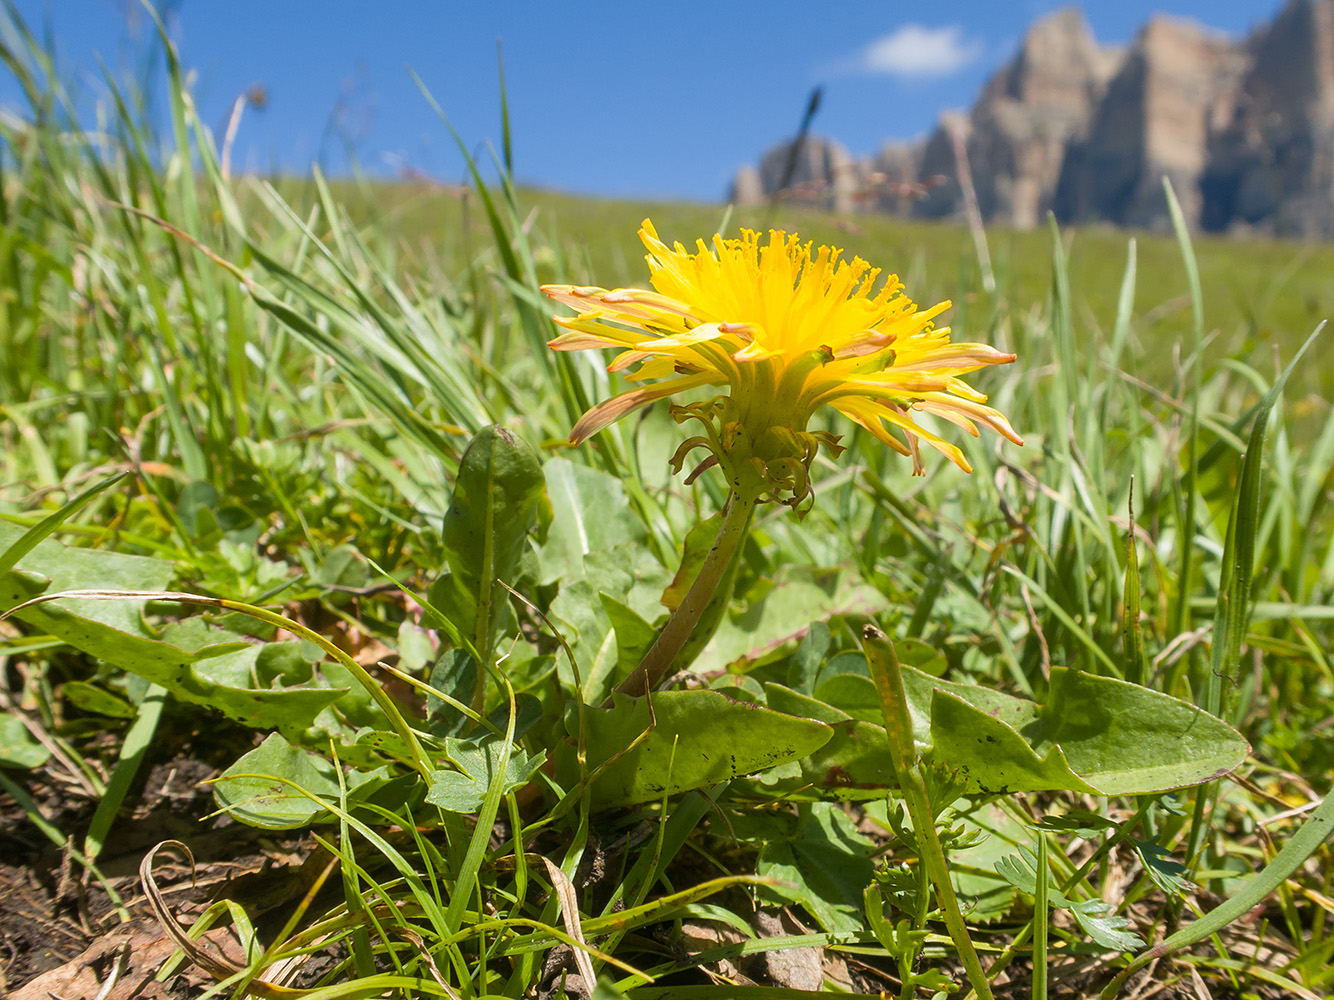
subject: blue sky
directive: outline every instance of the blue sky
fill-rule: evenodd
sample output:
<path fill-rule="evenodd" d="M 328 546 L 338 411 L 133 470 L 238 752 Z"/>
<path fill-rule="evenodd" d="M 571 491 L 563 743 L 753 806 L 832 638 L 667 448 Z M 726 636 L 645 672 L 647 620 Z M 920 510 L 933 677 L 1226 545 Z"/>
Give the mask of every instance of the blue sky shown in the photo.
<path fill-rule="evenodd" d="M 447 2 L 443 0 L 178 0 L 162 6 L 186 67 L 195 73 L 196 103 L 220 137 L 234 98 L 256 84 L 268 91 L 267 108 L 244 115 L 233 155 L 234 170 L 303 172 L 317 159 L 333 174 L 347 171 L 346 142 L 368 171 L 381 176 L 416 170 L 446 182 L 463 180 L 463 166 L 450 135 L 415 85 L 408 68 L 416 71 L 470 147 L 481 152 L 501 137 L 496 41 L 503 45 L 517 176 L 523 183 L 610 196 L 719 200 L 736 168 L 794 132 L 813 86 L 824 85 L 824 99 L 813 130 L 836 138 L 855 154 L 871 153 L 888 138 L 907 138 L 930 130 L 941 109 L 968 107 L 989 75 L 1012 56 L 1028 22 L 1065 4 L 1043 0 L 940 0 L 930 4 L 688 1 L 654 3 Z M 63 75 L 74 82 L 86 108 L 100 96 L 98 55 L 121 77 L 142 78 L 151 26 L 137 0 L 17 0 L 17 11 L 39 35 L 50 27 Z M 1099 41 L 1124 44 L 1155 10 L 1193 19 L 1240 36 L 1278 12 L 1279 0 L 1125 0 L 1081 5 Z M 0 68 L 0 106 L 18 107 L 18 90 L 7 70 Z"/>

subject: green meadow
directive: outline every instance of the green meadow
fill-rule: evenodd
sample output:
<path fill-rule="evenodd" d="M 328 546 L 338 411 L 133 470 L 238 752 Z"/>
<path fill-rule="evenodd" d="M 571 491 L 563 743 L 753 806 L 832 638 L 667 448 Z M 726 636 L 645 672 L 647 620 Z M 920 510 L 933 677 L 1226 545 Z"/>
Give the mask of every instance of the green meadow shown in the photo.
<path fill-rule="evenodd" d="M 874 216 L 839 218 L 781 203 L 759 209 L 606 201 L 514 187 L 506 138 L 464 185 L 230 175 L 173 62 L 170 115 L 160 128 L 114 79 L 97 121 L 77 121 L 46 54 L 20 27 L 3 54 L 30 106 L 0 123 L 0 871 L 11 905 L 0 901 L 0 991 L 102 989 L 112 976 L 162 980 L 173 996 L 791 998 L 817 992 L 922 996 L 1132 996 L 1166 988 L 1219 997 L 1323 996 L 1334 986 L 1330 776 L 1334 765 L 1332 369 L 1320 325 L 1334 310 L 1332 246 L 1085 229 L 986 232 L 992 281 L 966 228 Z M 970 475 L 924 448 L 926 475 L 832 410 L 811 425 L 841 438 L 809 462 L 810 501 L 760 504 L 654 696 L 620 694 L 706 568 L 730 489 L 716 468 L 689 482 L 668 461 L 693 430 L 659 402 L 570 447 L 579 415 L 631 385 L 596 352 L 557 352 L 547 283 L 644 287 L 643 218 L 670 244 L 776 226 L 896 272 L 921 306 L 950 298 L 953 338 L 991 344 L 1018 359 L 967 376 L 1025 439 L 1022 447 L 936 422 L 974 466 Z M 139 942 L 117 966 L 105 955 L 72 980 L 87 947 L 122 938 Z M 223 876 L 255 864 L 284 895 Z M 194 775 L 171 799 L 160 775 Z"/>

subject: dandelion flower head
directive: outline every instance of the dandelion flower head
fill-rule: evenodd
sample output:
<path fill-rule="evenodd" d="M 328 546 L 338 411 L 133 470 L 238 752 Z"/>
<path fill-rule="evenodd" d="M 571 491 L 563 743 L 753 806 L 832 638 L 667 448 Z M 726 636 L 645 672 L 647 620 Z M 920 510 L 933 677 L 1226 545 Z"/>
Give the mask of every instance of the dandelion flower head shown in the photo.
<path fill-rule="evenodd" d="M 959 377 L 987 366 L 1012 362 L 1016 357 L 984 344 L 951 342 L 948 327 L 935 327 L 934 319 L 951 306 L 947 300 L 922 310 L 906 296 L 896 275 L 877 283 L 881 271 L 860 258 L 845 261 L 840 250 L 801 242 L 796 235 L 772 229 L 766 239 L 747 229 L 736 240 L 715 235 L 710 246 L 700 239 L 693 252 L 678 243 L 668 248 L 647 219 L 638 233 L 647 250 L 652 290 L 548 285 L 542 291 L 577 314 L 555 319 L 567 331 L 549 343 L 554 350 L 618 349 L 607 370 L 629 372 L 626 378 L 641 385 L 593 407 L 574 425 L 571 441 L 579 444 L 616 420 L 657 400 L 704 386 L 728 386 L 728 394 L 674 409 L 679 420 L 694 416 L 706 425 L 706 435 L 686 443 L 707 447 L 713 453 L 695 473 L 714 464 L 723 465 L 734 487 L 799 497 L 809 492 L 806 474 L 820 443 L 833 446 L 836 438 L 806 431 L 811 416 L 827 404 L 890 447 L 912 459 L 915 475 L 925 472 L 919 445 L 923 441 L 966 471 L 972 471 L 960 448 L 918 424 L 917 414 L 932 414 L 977 436 L 980 423 L 1019 445 L 1023 443 L 1007 420 Z"/>

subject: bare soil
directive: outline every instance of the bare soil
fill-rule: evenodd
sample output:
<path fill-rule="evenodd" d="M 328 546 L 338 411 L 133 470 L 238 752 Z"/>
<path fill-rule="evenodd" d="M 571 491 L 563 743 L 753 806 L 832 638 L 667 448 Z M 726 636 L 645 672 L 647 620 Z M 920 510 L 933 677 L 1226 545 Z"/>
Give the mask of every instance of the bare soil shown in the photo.
<path fill-rule="evenodd" d="M 186 927 L 216 899 L 237 899 L 257 921 L 290 907 L 311 882 L 316 843 L 303 832 L 292 835 L 251 828 L 212 814 L 216 806 L 205 782 L 248 747 L 250 732 L 230 731 L 199 738 L 187 733 L 141 771 L 139 786 L 126 799 L 96 860 L 97 875 L 76 859 L 97 804 L 57 758 L 29 772 L 8 771 L 6 777 L 23 788 L 50 827 L 68 835 L 63 847 L 41 832 L 15 798 L 0 791 L 0 996 L 23 1000 L 150 997 L 181 998 L 193 996 L 213 983 L 207 974 L 187 964 L 161 984 L 153 979 L 176 947 L 153 914 L 140 882 L 139 866 L 148 851 L 165 840 L 186 843 L 196 862 L 193 868 L 178 853 L 160 852 L 153 874 L 165 901 Z M 208 947 L 239 959 L 239 947 L 228 927 L 206 934 Z"/>

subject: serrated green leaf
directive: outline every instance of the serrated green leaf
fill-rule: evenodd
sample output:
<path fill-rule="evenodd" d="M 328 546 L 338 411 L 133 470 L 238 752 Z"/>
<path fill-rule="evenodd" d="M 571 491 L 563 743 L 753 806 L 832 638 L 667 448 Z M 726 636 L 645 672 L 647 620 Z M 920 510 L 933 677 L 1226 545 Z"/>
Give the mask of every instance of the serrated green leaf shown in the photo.
<path fill-rule="evenodd" d="M 831 730 L 822 722 L 790 716 L 706 690 L 662 691 L 651 696 L 656 723 L 645 740 L 619 759 L 611 760 L 650 727 L 648 700 L 617 695 L 611 708 L 584 710 L 589 770 L 608 764 L 591 786 L 594 804 L 600 808 L 638 803 L 756 773 L 809 754 L 829 739 Z M 561 780 L 568 788 L 578 779 L 568 754 L 561 764 Z M 579 719 L 572 705 L 566 716 L 566 730 L 575 735 Z"/>
<path fill-rule="evenodd" d="M 1042 829 L 1062 832 L 1071 836 L 1086 840 L 1093 840 L 1106 830 L 1117 828 L 1119 823 L 1085 810 L 1072 810 L 1067 814 L 1060 816 L 1045 816 L 1038 825 Z"/>
<path fill-rule="evenodd" d="M 1132 838 L 1131 842 L 1146 872 L 1158 887 L 1170 895 L 1180 895 L 1190 891 L 1194 884 L 1186 877 L 1189 870 L 1186 866 L 1172 859 L 1169 851 L 1153 840 L 1148 841 Z"/>
<path fill-rule="evenodd" d="M 266 648 L 243 640 L 239 635 L 212 628 L 198 618 L 172 624 L 155 637 L 143 622 L 145 600 L 68 599 L 26 607 L 12 616 L 88 654 L 159 685 L 183 701 L 210 707 L 251 728 L 280 731 L 299 743 L 321 713 L 348 692 L 347 688 L 314 687 L 278 688 L 252 686 L 253 670 Z M 49 539 L 36 546 L 20 560 L 20 566 L 0 575 L 0 612 L 11 609 L 50 590 L 82 589 L 146 591 L 162 590 L 174 574 L 174 566 L 166 561 L 105 551 L 70 548 Z M 0 524 L 0 543 L 13 532 L 9 525 Z"/>
<path fill-rule="evenodd" d="M 1089 938 L 1102 947 L 1114 951 L 1123 952 L 1142 947 L 1145 942 L 1137 935 L 1127 929 L 1129 925 L 1126 918 L 1111 913 L 1111 907 L 1100 900 L 1091 900 L 1072 905 L 1071 910 L 1081 928 Z"/>
<path fill-rule="evenodd" d="M 947 764 L 975 791 L 1074 790 L 1107 795 L 1140 794 L 1201 783 L 1237 767 L 1249 751 L 1246 741 L 1226 724 L 1181 700 L 1114 679 L 1054 667 L 1048 701 L 1041 705 L 977 686 L 939 680 L 912 668 L 902 668 L 915 744 L 924 755 Z M 779 711 L 825 721 L 835 728 L 830 740 L 798 765 L 800 779 L 785 772 L 761 783 L 772 793 L 849 799 L 872 798 L 893 784 L 893 769 L 883 725 L 875 723 L 878 701 L 872 681 L 859 675 L 841 674 L 828 678 L 816 690 L 828 700 L 813 699 L 776 684 L 765 685 L 768 704 Z"/>
<path fill-rule="evenodd" d="M 779 880 L 783 884 L 770 890 L 806 908 L 825 930 L 833 932 L 854 932 L 863 929 L 863 892 L 875 873 L 871 858 L 875 845 L 858 832 L 855 823 L 847 813 L 831 803 L 817 802 L 803 808 L 799 817 L 784 817 L 791 822 L 778 824 L 760 840 L 761 845 L 756 874 Z"/>
<path fill-rule="evenodd" d="M 1070 899 L 1058 890 L 1044 866 L 1039 866 L 1037 857 L 1031 849 L 1020 845 L 1019 854 L 1008 855 L 995 863 L 996 871 L 1011 884 L 1028 895 L 1035 895 L 1038 886 L 1039 868 L 1044 868 L 1042 875 L 1047 882 L 1048 903 L 1051 907 L 1071 910 L 1080 926 L 1093 941 L 1104 948 L 1117 951 L 1128 951 L 1143 945 L 1143 941 L 1133 933 L 1126 930 L 1128 923 L 1125 918 L 1111 914 L 1111 906 L 1099 899 L 1076 901 Z"/>
<path fill-rule="evenodd" d="M 431 773 L 426 799 L 430 803 L 451 812 L 474 813 L 480 808 L 494 782 L 502 781 L 502 794 L 527 784 L 546 759 L 542 752 L 530 758 L 519 745 L 512 745 L 502 774 L 501 766 L 505 737 L 489 734 L 477 740 L 445 739 L 448 756 L 456 763 L 458 770 L 438 770 Z"/>
<path fill-rule="evenodd" d="M 1037 882 L 1033 864 L 1020 855 L 1009 854 L 995 862 L 995 869 L 1005 880 L 1022 892 L 1031 895 L 1036 892 Z M 1049 899 L 1050 904 L 1061 909 L 1068 905 L 1068 900 L 1057 891 L 1051 889 Z"/>

